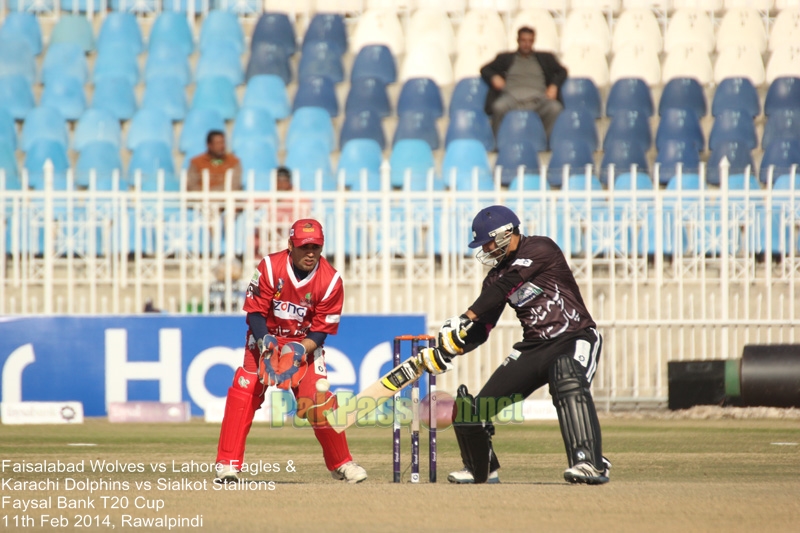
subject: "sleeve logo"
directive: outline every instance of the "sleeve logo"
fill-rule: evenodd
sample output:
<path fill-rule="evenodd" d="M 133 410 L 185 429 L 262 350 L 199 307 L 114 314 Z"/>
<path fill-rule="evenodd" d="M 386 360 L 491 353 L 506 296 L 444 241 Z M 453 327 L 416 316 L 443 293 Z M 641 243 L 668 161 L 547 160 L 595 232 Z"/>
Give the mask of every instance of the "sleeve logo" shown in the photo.
<path fill-rule="evenodd" d="M 517 266 L 528 267 L 532 265 L 532 259 L 520 258 L 515 260 L 512 264 L 512 266 Z"/>

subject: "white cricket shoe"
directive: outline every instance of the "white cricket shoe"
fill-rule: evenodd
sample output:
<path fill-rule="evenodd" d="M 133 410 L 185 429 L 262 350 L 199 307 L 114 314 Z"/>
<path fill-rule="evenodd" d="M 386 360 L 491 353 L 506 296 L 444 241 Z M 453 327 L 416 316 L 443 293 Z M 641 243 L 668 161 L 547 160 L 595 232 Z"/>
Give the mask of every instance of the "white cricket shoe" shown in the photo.
<path fill-rule="evenodd" d="M 216 474 L 214 481 L 219 484 L 236 483 L 239 481 L 237 469 L 233 465 L 217 463 L 215 468 Z"/>
<path fill-rule="evenodd" d="M 564 471 L 564 479 L 569 482 L 574 484 L 583 483 L 591 485 L 597 485 L 609 482 L 609 470 L 612 464 L 603 456 L 604 470 L 601 471 L 594 467 L 591 463 L 585 462 L 578 463 Z"/>
<path fill-rule="evenodd" d="M 359 483 L 367 478 L 367 474 L 365 469 L 353 461 L 350 461 L 330 472 L 332 476 L 335 480 L 343 480 L 349 483 Z"/>
<path fill-rule="evenodd" d="M 473 474 L 466 468 L 461 469 L 463 470 L 456 471 L 449 474 L 447 479 L 450 483 L 461 484 L 474 484 L 474 479 Z M 490 473 L 486 483 L 491 484 L 495 484 L 500 483 L 498 471 L 496 470 Z"/>

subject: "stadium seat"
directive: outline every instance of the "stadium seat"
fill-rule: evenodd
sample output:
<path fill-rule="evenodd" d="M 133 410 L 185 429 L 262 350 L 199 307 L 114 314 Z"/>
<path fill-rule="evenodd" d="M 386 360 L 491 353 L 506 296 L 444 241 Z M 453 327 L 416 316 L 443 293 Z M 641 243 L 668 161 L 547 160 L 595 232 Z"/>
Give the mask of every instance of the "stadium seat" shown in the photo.
<path fill-rule="evenodd" d="M 769 50 L 773 51 L 785 45 L 786 43 L 795 42 L 800 38 L 800 2 L 793 8 L 784 8 L 779 11 L 772 22 L 770 29 L 769 42 Z"/>
<path fill-rule="evenodd" d="M 243 189 L 249 191 L 268 191 L 273 189 L 271 181 L 271 173 L 279 165 L 273 144 L 264 143 L 254 140 L 243 142 L 234 152 L 240 160 L 242 171 L 242 181 Z"/>
<path fill-rule="evenodd" d="M 244 33 L 236 15 L 233 12 L 216 9 L 208 12 L 200 28 L 199 47 L 201 54 L 209 51 L 224 43 L 228 46 L 232 46 L 240 56 L 243 52 L 245 46 Z"/>
<path fill-rule="evenodd" d="M 403 85 L 398 99 L 397 108 L 398 115 L 402 114 L 408 111 L 425 112 L 431 113 L 435 118 L 439 118 L 443 116 L 444 107 L 440 90 L 436 82 L 429 78 L 414 78 L 406 81 Z"/>
<path fill-rule="evenodd" d="M 750 150 L 757 148 L 757 141 L 755 127 L 753 120 L 748 113 L 736 109 L 722 111 L 715 119 L 712 129 L 709 136 L 709 150 L 713 150 L 723 143 L 731 141 L 736 141 L 743 144 Z"/>
<path fill-rule="evenodd" d="M 714 79 L 717 84 L 726 78 L 739 77 L 743 77 L 747 78 L 755 85 L 760 85 L 764 83 L 765 77 L 765 70 L 761 55 L 756 48 L 743 45 L 737 46 L 730 46 L 719 52 L 714 68 Z"/>
<path fill-rule="evenodd" d="M 332 174 L 329 153 L 325 151 L 323 141 L 315 138 L 293 144 L 287 151 L 285 165 L 292 170 L 297 188 L 302 191 L 320 190 L 336 190 L 337 184 Z"/>
<path fill-rule="evenodd" d="M 237 114 L 233 129 L 232 140 L 232 148 L 234 152 L 246 141 L 256 141 L 263 144 L 271 144 L 276 152 L 279 146 L 279 140 L 274 117 L 271 116 L 266 110 L 259 108 L 243 108 Z"/>
<path fill-rule="evenodd" d="M 435 164 L 432 150 L 427 142 L 417 139 L 403 139 L 396 141 L 390 156 L 391 182 L 392 187 L 407 190 L 427 190 L 430 180 L 430 186 L 435 190 L 444 190 L 444 182 L 439 178 L 435 178 Z"/>
<path fill-rule="evenodd" d="M 11 115 L 7 110 L 0 108 L 0 145 L 10 148 L 12 151 L 16 149 L 17 143 L 17 139 L 16 128 L 13 117 Z"/>
<path fill-rule="evenodd" d="M 424 42 L 415 42 L 409 44 L 407 52 L 402 62 L 400 80 L 404 82 L 416 78 L 427 78 L 432 80 L 439 86 L 451 85 L 454 80 L 453 70 L 449 55 L 444 50 L 430 47 Z"/>
<path fill-rule="evenodd" d="M 130 150 L 134 150 L 141 144 L 145 142 L 154 141 L 162 143 L 171 149 L 174 141 L 173 136 L 173 127 L 170 119 L 161 112 L 153 109 L 140 109 L 132 118 L 127 134 L 126 147 Z"/>
<path fill-rule="evenodd" d="M 773 141 L 779 139 L 795 139 L 800 138 L 800 109 L 785 109 L 772 112 L 767 118 L 762 137 L 762 147 L 765 148 Z"/>
<path fill-rule="evenodd" d="M 494 190 L 494 183 L 491 176 L 488 157 L 482 143 L 474 139 L 456 139 L 447 145 L 442 166 L 442 177 L 446 185 L 452 190 L 461 190 L 466 191 L 477 190 L 481 191 Z"/>
<path fill-rule="evenodd" d="M 548 143 L 546 133 L 540 117 L 535 112 L 522 110 L 511 111 L 505 115 L 498 131 L 497 138 L 497 145 L 499 150 L 506 144 L 526 141 L 531 143 L 537 152 L 541 152 L 547 150 Z"/>
<path fill-rule="evenodd" d="M 115 146 L 118 150 L 121 145 L 121 130 L 119 120 L 109 111 L 102 109 L 88 109 L 81 116 L 77 122 L 73 139 L 73 146 L 76 151 L 81 152 L 88 144 L 96 142 L 103 142 Z"/>
<path fill-rule="evenodd" d="M 792 43 L 793 44 L 786 44 L 775 49 L 771 55 L 766 68 L 766 81 L 769 85 L 781 77 L 797 76 L 800 71 L 800 45 Z"/>
<path fill-rule="evenodd" d="M 95 60 L 92 75 L 92 81 L 95 83 L 105 78 L 112 77 L 125 77 L 134 87 L 139 81 L 139 68 L 138 59 L 129 46 L 123 43 L 109 43 L 99 50 Z"/>
<path fill-rule="evenodd" d="M 607 143 L 614 140 L 636 142 L 645 154 L 652 146 L 652 136 L 650 128 L 649 120 L 645 113 L 633 110 L 621 110 L 614 115 L 604 137 L 603 150 L 607 150 Z"/>
<path fill-rule="evenodd" d="M 593 151 L 589 144 L 583 139 L 573 139 L 567 138 L 555 143 L 551 144 L 552 155 L 547 170 L 547 181 L 554 187 L 561 187 L 563 182 L 564 167 L 569 166 L 568 175 L 585 175 L 586 169 L 586 165 L 594 165 L 593 155 Z"/>
<path fill-rule="evenodd" d="M 611 38 L 608 23 L 600 10 L 585 8 L 579 8 L 570 10 L 562 29 L 561 50 L 566 51 L 575 46 L 591 45 L 604 55 L 609 53 L 611 49 Z"/>
<path fill-rule="evenodd" d="M 31 85 L 27 79 L 21 74 L 0 76 L 0 109 L 4 109 L 9 112 L 15 120 L 24 120 L 27 115 L 35 106 L 34 96 Z"/>
<path fill-rule="evenodd" d="M 756 50 L 759 55 L 767 50 L 767 35 L 762 17 L 756 9 L 744 7 L 732 7 L 727 9 L 719 25 L 716 38 L 716 51 L 722 52 L 731 47 L 745 46 Z"/>
<path fill-rule="evenodd" d="M 351 82 L 345 105 L 345 113 L 348 115 L 352 113 L 370 109 L 376 112 L 381 118 L 391 115 L 391 109 L 385 85 L 382 81 L 375 78 L 358 78 Z"/>
<path fill-rule="evenodd" d="M 24 41 L 29 45 L 31 52 L 35 55 L 39 55 L 42 50 L 42 38 L 41 31 L 38 20 L 34 14 L 29 12 L 8 12 L 0 28 L 0 40 L 20 40 Z"/>
<path fill-rule="evenodd" d="M 683 140 L 692 142 L 697 150 L 701 153 L 705 148 L 705 139 L 699 121 L 692 110 L 683 108 L 668 108 L 663 110 L 656 132 L 656 146 L 659 151 L 666 140 Z"/>
<path fill-rule="evenodd" d="M 327 110 L 331 117 L 336 117 L 339 113 L 338 101 L 336 96 L 334 83 L 329 78 L 323 77 L 314 77 L 300 81 L 294 99 L 292 108 L 295 113 L 300 107 L 321 107 Z"/>
<path fill-rule="evenodd" d="M 650 177 L 646 174 L 642 172 L 637 172 L 636 178 L 629 172 L 619 172 L 618 170 L 614 183 L 614 190 L 624 191 L 639 190 L 653 190 L 654 186 Z"/>
<path fill-rule="evenodd" d="M 534 48 L 537 50 L 558 53 L 560 50 L 560 42 L 557 25 L 547 8 L 535 7 L 520 10 L 511 22 L 511 26 L 508 35 L 508 50 L 517 50 L 518 30 L 524 26 L 534 28 L 536 32 Z"/>
<path fill-rule="evenodd" d="M 189 26 L 187 18 L 184 14 L 173 11 L 162 11 L 153 24 L 149 37 L 148 47 L 151 53 L 158 48 L 165 48 L 174 49 L 181 52 L 185 57 L 193 53 L 194 49 L 194 41 L 191 29 Z"/>
<path fill-rule="evenodd" d="M 126 46 L 134 56 L 138 56 L 144 49 L 142 35 L 136 18 L 132 13 L 118 12 L 111 12 L 105 15 L 97 40 L 97 51 L 101 52 L 109 46 Z"/>
<path fill-rule="evenodd" d="M 619 176 L 626 173 L 632 173 L 632 165 L 636 165 L 637 169 L 637 173 L 645 174 L 649 174 L 648 164 L 645 152 L 642 148 L 641 144 L 632 140 L 612 139 L 604 143 L 604 154 L 601 162 L 599 178 L 602 184 L 608 184 L 610 173 L 610 165 L 614 165 L 614 175 Z"/>
<path fill-rule="evenodd" d="M 538 174 L 525 174 L 520 180 L 518 176 L 515 176 L 508 185 L 508 191 L 529 190 L 547 190 L 551 189 L 549 183 Z M 513 201 L 509 204 L 513 206 Z"/>
<path fill-rule="evenodd" d="M 611 64 L 609 77 L 612 84 L 621 79 L 636 77 L 643 79 L 650 86 L 658 85 L 661 81 L 661 65 L 657 53 L 641 45 L 627 45 L 616 52 Z"/>
<path fill-rule="evenodd" d="M 85 54 L 79 46 L 73 43 L 59 43 L 48 47 L 43 63 L 41 73 L 41 77 L 42 83 L 46 85 L 51 81 L 57 78 L 68 76 L 79 80 L 81 84 L 87 83 L 88 75 L 88 66 Z"/>
<path fill-rule="evenodd" d="M 505 51 L 507 44 L 507 37 L 504 23 L 497 11 L 493 9 L 478 9 L 466 11 L 455 33 L 456 41 L 456 48 L 459 52 L 467 48 L 468 43 L 478 41 L 484 44 L 487 48 L 495 53 Z"/>
<path fill-rule="evenodd" d="M 200 81 L 207 78 L 221 76 L 227 78 L 235 86 L 242 84 L 244 81 L 244 73 L 241 66 L 240 53 L 237 48 L 232 45 L 232 41 L 223 41 L 223 43 L 218 43 L 213 46 L 201 51 L 195 72 L 195 81 Z"/>
<path fill-rule="evenodd" d="M 658 55 L 663 49 L 663 43 L 660 26 L 652 10 L 645 8 L 629 8 L 624 10 L 616 20 L 613 27 L 612 48 L 615 54 L 630 46 L 641 47 L 650 54 Z"/>
<path fill-rule="evenodd" d="M 209 131 L 216 130 L 225 132 L 225 121 L 216 110 L 210 109 L 192 109 L 187 115 L 183 123 L 180 137 L 178 147 L 180 151 L 190 157 L 195 156 L 206 151 L 207 145 L 206 139 Z"/>
<path fill-rule="evenodd" d="M 40 106 L 31 110 L 27 115 L 23 124 L 20 142 L 20 147 L 25 153 L 32 147 L 33 143 L 39 140 L 52 140 L 59 143 L 66 149 L 68 146 L 68 137 L 66 121 L 63 115 L 57 109 L 46 106 Z"/>
<path fill-rule="evenodd" d="M 723 111 L 729 109 L 737 109 L 746 113 L 752 118 L 759 116 L 761 112 L 761 106 L 758 94 L 753 84 L 748 78 L 740 77 L 733 77 L 722 80 L 714 92 L 712 103 L 712 114 L 715 118 Z"/>
<path fill-rule="evenodd" d="M 568 70 L 570 76 L 574 77 L 591 79 L 598 88 L 603 88 L 607 86 L 609 82 L 609 70 L 605 53 L 598 48 L 587 44 L 575 44 L 563 53 L 562 58 L 562 63 Z"/>
<path fill-rule="evenodd" d="M 68 15 L 62 14 L 58 21 L 51 31 L 50 35 L 49 44 L 51 46 L 58 43 L 64 43 L 68 42 L 77 44 L 87 53 L 93 51 L 95 47 L 92 27 L 89 21 L 85 16 L 75 15 Z"/>
<path fill-rule="evenodd" d="M 292 114 L 285 140 L 285 149 L 290 152 L 295 144 L 302 144 L 306 141 L 312 139 L 318 139 L 321 146 L 324 147 L 326 154 L 330 154 L 334 149 L 336 145 L 334 134 L 334 129 L 331 117 L 327 110 L 317 107 L 309 106 L 298 109 Z"/>
<path fill-rule="evenodd" d="M 188 110 L 188 106 L 186 98 L 186 91 L 177 77 L 165 75 L 164 76 L 154 77 L 149 79 L 146 84 L 141 106 L 142 108 L 158 110 L 173 121 L 182 121 L 185 117 Z"/>
<path fill-rule="evenodd" d="M 169 44 L 162 44 L 155 47 L 151 41 L 150 47 L 145 66 L 145 82 L 157 77 L 170 76 L 177 78 L 183 87 L 187 86 L 191 81 L 191 71 L 187 56 L 183 52 L 179 47 Z"/>
<path fill-rule="evenodd" d="M 36 83 L 36 60 L 34 55 L 28 44 L 22 40 L 18 40 L 0 39 L 0 55 L 3 59 L 0 63 L 0 77 L 14 76 L 19 75 L 24 77 L 30 85 Z"/>
<path fill-rule="evenodd" d="M 110 77 L 95 81 L 92 102 L 92 107 L 98 109 L 104 109 L 110 111 L 118 120 L 130 120 L 136 112 L 137 106 L 133 85 L 128 79 L 121 77 Z"/>
<path fill-rule="evenodd" d="M 405 38 L 402 26 L 397 16 L 396 12 L 382 9 L 367 9 L 358 18 L 349 44 L 351 53 L 356 54 L 365 45 L 381 44 L 388 46 L 394 56 L 402 55 L 405 50 Z"/>
<path fill-rule="evenodd" d="M 755 173 L 756 170 L 751 153 L 752 149 L 748 147 L 746 143 L 735 141 L 726 141 L 719 144 L 711 152 L 707 165 L 706 179 L 709 184 L 714 185 L 720 185 L 720 163 L 724 157 L 727 158 L 729 165 L 729 175 L 741 174 L 746 172 L 748 166 L 751 173 Z"/>
<path fill-rule="evenodd" d="M 242 107 L 255 107 L 264 109 L 270 113 L 274 118 L 280 120 L 289 116 L 291 111 L 286 88 L 282 79 L 276 75 L 256 75 L 249 79 L 245 93 L 243 98 Z"/>
<path fill-rule="evenodd" d="M 236 94 L 236 89 L 228 78 L 221 76 L 205 77 L 198 81 L 196 85 L 191 107 L 193 109 L 212 109 L 216 111 L 226 120 L 233 119 L 236 115 L 238 108 L 238 104 Z"/>
<path fill-rule="evenodd" d="M 466 110 L 462 109 L 453 112 L 450 116 L 445 138 L 445 147 L 449 146 L 451 142 L 457 139 L 474 139 L 480 141 L 486 151 L 494 151 L 495 142 L 489 119 L 486 114 L 481 111 Z"/>
<path fill-rule="evenodd" d="M 44 138 L 34 140 L 27 150 L 25 156 L 24 168 L 28 171 L 28 184 L 31 188 L 40 190 L 45 188 L 45 176 L 44 165 L 49 160 L 53 165 L 53 190 L 66 190 L 67 186 L 66 174 L 70 166 L 65 145 L 55 140 Z"/>
<path fill-rule="evenodd" d="M 345 185 L 352 190 L 367 190 L 376 191 L 381 189 L 381 178 L 382 150 L 378 143 L 371 139 L 351 139 L 345 143 L 342 148 L 338 163 L 337 180 L 343 179 Z"/>
<path fill-rule="evenodd" d="M 21 190 L 21 184 L 14 150 L 7 145 L 0 144 L 0 172 L 4 172 L 5 186 L 0 188 L 0 190 Z"/>
<path fill-rule="evenodd" d="M 344 71 L 340 54 L 336 46 L 328 42 L 316 42 L 304 45 L 298 69 L 298 78 L 301 82 L 307 79 L 317 77 L 325 77 L 331 80 L 335 84 L 341 83 L 344 79 Z"/>
<path fill-rule="evenodd" d="M 768 89 L 764 106 L 765 113 L 768 117 L 776 112 L 788 109 L 800 110 L 800 72 L 797 76 L 776 78 L 770 85 Z"/>
<path fill-rule="evenodd" d="M 440 48 L 449 55 L 456 51 L 455 34 L 452 24 L 446 12 L 440 8 L 421 5 L 413 13 L 408 22 L 406 30 L 406 43 L 426 42 L 433 48 Z"/>
<path fill-rule="evenodd" d="M 353 64 L 351 72 L 351 83 L 360 78 L 377 78 L 387 85 L 393 83 L 397 80 L 397 69 L 395 59 L 388 47 L 382 44 L 369 44 L 364 46 L 358 51 Z"/>
<path fill-rule="evenodd" d="M 456 84 L 450 99 L 449 110 L 451 114 L 456 110 L 463 109 L 472 110 L 478 112 L 483 112 L 485 102 L 488 91 L 488 85 L 479 77 L 472 77 L 459 80 Z"/>
<path fill-rule="evenodd" d="M 364 110 L 346 116 L 341 128 L 339 142 L 340 149 L 344 146 L 346 142 L 352 139 L 371 139 L 377 142 L 381 149 L 385 148 L 386 143 L 380 116 L 375 112 L 371 110 Z"/>
<path fill-rule="evenodd" d="M 601 118 L 601 105 L 599 92 L 597 88 L 591 80 L 587 78 L 578 78 L 568 77 L 560 89 L 560 93 L 564 106 L 568 110 L 585 110 L 595 119 Z"/>
<path fill-rule="evenodd" d="M 714 50 L 715 38 L 713 25 L 707 14 L 698 9 L 676 9 L 669 21 L 664 40 L 664 51 L 670 53 L 686 46 L 698 45 L 699 49 L 707 54 Z"/>
<path fill-rule="evenodd" d="M 171 149 L 167 143 L 154 140 L 146 140 L 137 145 L 132 154 L 129 165 L 129 180 L 134 189 L 137 185 L 137 174 L 141 180 L 141 191 L 154 191 L 159 190 L 158 175 L 163 170 L 164 178 L 164 191 L 179 191 L 179 181 L 175 175 L 175 171 Z"/>
<path fill-rule="evenodd" d="M 303 50 L 312 43 L 327 42 L 338 51 L 340 56 L 348 50 L 347 32 L 345 27 L 344 18 L 341 14 L 335 13 L 316 13 L 312 18 L 307 28 L 303 38 Z"/>
<path fill-rule="evenodd" d="M 668 183 L 677 173 L 677 168 L 680 163 L 683 175 L 696 175 L 699 171 L 700 161 L 699 152 L 696 145 L 693 141 L 687 140 L 667 139 L 661 145 L 657 145 L 658 151 L 656 159 L 656 163 L 658 167 L 658 175 L 659 183 L 663 185 Z"/>
<path fill-rule="evenodd" d="M 597 150 L 599 145 L 598 136 L 595 120 L 589 112 L 582 110 L 566 109 L 559 114 L 553 127 L 550 137 L 550 145 L 556 144 L 562 140 L 569 139 L 579 139 L 584 141 L 588 144 L 592 151 Z"/>
<path fill-rule="evenodd" d="M 610 90 L 606 103 L 606 115 L 612 117 L 622 110 L 634 110 L 643 114 L 647 117 L 651 117 L 654 112 L 654 107 L 651 92 L 644 80 L 637 78 L 623 78 L 614 82 Z"/>
<path fill-rule="evenodd" d="M 676 78 L 695 78 L 700 84 L 705 85 L 713 82 L 713 68 L 708 53 L 698 47 L 698 45 L 693 46 L 687 45 L 688 46 L 678 47 L 669 52 L 666 59 L 663 64 L 662 73 L 662 81 L 668 82 Z"/>
<path fill-rule="evenodd" d="M 128 190 L 128 185 L 124 178 L 122 164 L 120 156 L 119 147 L 111 143 L 102 141 L 93 141 L 87 143 L 80 152 L 76 165 L 75 180 L 75 186 L 90 188 L 91 179 L 91 171 L 95 170 L 95 189 L 102 191 L 113 190 L 113 172 L 118 170 L 118 190 Z"/>
<path fill-rule="evenodd" d="M 777 185 L 778 179 L 783 176 L 791 174 L 792 165 L 797 165 L 796 176 L 800 174 L 800 140 L 796 139 L 784 139 L 782 140 L 777 140 L 769 144 L 764 151 L 759 174 L 761 182 L 766 183 L 770 183 L 769 178 L 769 171 L 772 166 L 772 182 L 774 188 Z"/>
<path fill-rule="evenodd" d="M 393 145 L 404 140 L 420 140 L 426 142 L 431 150 L 437 150 L 440 145 L 440 141 L 435 118 L 431 112 L 415 111 L 404 111 L 398 118 L 397 125 L 393 139 Z"/>
<path fill-rule="evenodd" d="M 475 40 L 466 44 L 464 48 L 460 49 L 453 66 L 453 79 L 456 84 L 462 80 L 472 78 L 479 74 L 482 67 L 486 64 L 495 59 L 497 51 L 489 47 L 483 42 L 479 40 Z"/>
<path fill-rule="evenodd" d="M 286 50 L 278 45 L 270 43 L 262 43 L 253 46 L 248 63 L 246 71 L 246 79 L 249 81 L 253 76 L 262 75 L 276 75 L 282 79 L 285 85 L 291 83 L 293 78 L 288 56 Z"/>
<path fill-rule="evenodd" d="M 161 5 L 155 0 L 108 0 L 107 4 L 110 11 L 115 12 L 128 12 L 142 15 L 156 13 Z"/>
<path fill-rule="evenodd" d="M 286 13 L 272 12 L 264 12 L 259 18 L 253 31 L 251 42 L 251 50 L 254 51 L 263 43 L 271 44 L 282 48 L 286 57 L 293 55 L 296 51 L 297 45 L 297 41 L 293 25 Z"/>
<path fill-rule="evenodd" d="M 498 147 L 498 155 L 495 164 L 495 168 L 501 168 L 501 184 L 508 187 L 513 179 L 526 174 L 534 174 L 539 172 L 539 160 L 537 147 L 527 140 L 507 143 Z"/>
<path fill-rule="evenodd" d="M 699 120 L 707 114 L 707 105 L 704 92 L 701 86 L 696 79 L 688 78 L 677 78 L 669 81 L 664 87 L 658 107 L 659 115 L 663 115 L 666 109 L 676 108 L 691 109 Z"/>

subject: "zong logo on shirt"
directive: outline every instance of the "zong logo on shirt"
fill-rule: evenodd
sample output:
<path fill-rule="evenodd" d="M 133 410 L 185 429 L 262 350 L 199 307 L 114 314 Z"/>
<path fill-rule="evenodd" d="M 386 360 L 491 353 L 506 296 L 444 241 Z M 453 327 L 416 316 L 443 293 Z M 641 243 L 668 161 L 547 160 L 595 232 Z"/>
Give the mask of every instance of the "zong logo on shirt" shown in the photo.
<path fill-rule="evenodd" d="M 308 310 L 306 307 L 300 306 L 291 302 L 286 302 L 278 300 L 273 300 L 273 312 L 274 316 L 281 319 L 294 320 L 302 322 L 305 317 Z"/>

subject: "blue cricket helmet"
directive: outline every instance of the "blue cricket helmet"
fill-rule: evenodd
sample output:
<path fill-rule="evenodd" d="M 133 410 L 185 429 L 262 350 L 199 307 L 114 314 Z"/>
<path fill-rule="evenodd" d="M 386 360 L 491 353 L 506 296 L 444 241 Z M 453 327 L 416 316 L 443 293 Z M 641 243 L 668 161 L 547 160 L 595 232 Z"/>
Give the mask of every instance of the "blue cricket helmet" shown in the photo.
<path fill-rule="evenodd" d="M 502 239 L 504 232 L 512 230 L 520 225 L 520 220 L 514 212 L 505 206 L 499 205 L 493 205 L 483 209 L 474 217 L 472 225 L 472 230 L 473 240 L 467 245 L 471 248 L 478 248 L 500 236 Z"/>

